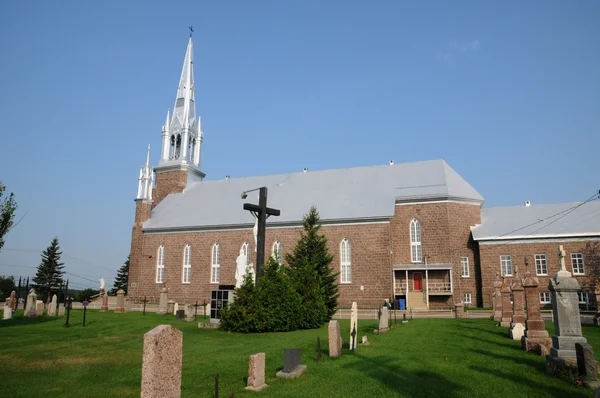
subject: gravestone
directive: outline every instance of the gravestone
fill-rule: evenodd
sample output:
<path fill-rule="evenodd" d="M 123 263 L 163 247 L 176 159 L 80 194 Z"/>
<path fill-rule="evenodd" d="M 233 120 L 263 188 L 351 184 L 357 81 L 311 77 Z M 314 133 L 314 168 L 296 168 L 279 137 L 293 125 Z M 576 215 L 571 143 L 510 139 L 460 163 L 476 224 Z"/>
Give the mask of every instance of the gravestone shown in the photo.
<path fill-rule="evenodd" d="M 370 341 L 369 343 L 368 339 L 366 335 L 362 337 L 361 345 L 367 346 L 365 345 L 370 345 Z"/>
<path fill-rule="evenodd" d="M 182 354 L 183 338 L 183 333 L 170 325 L 159 325 L 144 335 L 141 393 L 141 398 L 179 398 L 181 393 Z"/>
<path fill-rule="evenodd" d="M 381 333 L 385 332 L 389 330 L 389 311 L 387 307 L 388 306 L 383 306 L 380 311 L 381 311 L 381 315 L 379 318 L 378 329 L 375 330 L 376 333 Z"/>
<path fill-rule="evenodd" d="M 455 306 L 455 318 L 457 319 L 461 319 L 465 318 L 464 304 L 462 303 L 456 303 Z"/>
<path fill-rule="evenodd" d="M 115 313 L 124 313 L 125 311 L 125 294 L 124 290 L 120 289 L 119 289 L 116 294 L 117 294 L 117 301 L 115 311 Z"/>
<path fill-rule="evenodd" d="M 36 303 L 36 315 L 39 316 L 43 316 L 44 310 L 44 302 L 41 300 L 37 300 Z"/>
<path fill-rule="evenodd" d="M 168 300 L 167 305 L 167 313 L 175 315 L 175 306 L 176 302 L 173 300 Z"/>
<path fill-rule="evenodd" d="M 357 339 L 356 335 L 358 332 L 358 327 L 357 323 L 358 319 L 358 312 L 357 303 L 353 301 L 351 310 L 350 329 L 350 338 L 349 342 L 350 346 L 350 350 L 352 350 L 356 349 L 357 343 Z M 353 338 L 352 334 L 354 330 L 354 336 Z"/>
<path fill-rule="evenodd" d="M 555 333 L 552 338 L 553 344 L 549 354 L 546 357 L 546 369 L 547 373 L 553 375 L 563 373 L 558 371 L 566 366 L 577 366 L 575 343 L 587 343 L 587 341 L 582 335 L 580 316 L 577 293 L 580 288 L 578 281 L 571 277 L 571 273 L 566 270 L 564 262 L 565 253 L 561 245 L 559 248 L 559 261 L 562 267 L 549 282 L 549 288 L 551 295 Z"/>
<path fill-rule="evenodd" d="M 160 315 L 166 315 L 168 312 L 168 290 L 167 288 L 163 288 L 160 294 L 159 304 L 159 308 L 157 314 Z"/>
<path fill-rule="evenodd" d="M 515 325 L 514 323 L 511 329 L 509 329 L 509 337 L 515 340 L 521 341 L 524 335 L 525 330 L 525 326 L 524 325 L 520 323 L 516 323 Z"/>
<path fill-rule="evenodd" d="M 253 391 L 259 391 L 267 387 L 265 383 L 265 353 L 256 353 L 258 354 L 251 355 L 249 363 L 248 374 L 247 386 L 245 389 Z"/>
<path fill-rule="evenodd" d="M 174 303 L 173 312 L 175 316 L 177 312 L 180 308 L 179 309 L 179 304 L 176 302 Z"/>
<path fill-rule="evenodd" d="M 59 306 L 58 311 L 58 316 L 64 316 L 65 314 L 65 307 L 63 306 Z"/>
<path fill-rule="evenodd" d="M 186 304 L 188 303 L 184 304 L 185 320 L 188 321 L 195 321 L 194 308 L 191 304 Z"/>
<path fill-rule="evenodd" d="M 48 316 L 52 316 L 53 317 L 57 315 L 57 294 L 53 295 L 52 299 L 49 305 L 48 306 L 48 313 L 47 311 Z"/>
<path fill-rule="evenodd" d="M 176 318 L 176 320 L 183 321 L 185 321 L 185 312 L 182 308 L 181 310 L 178 309 L 175 314 Z"/>
<path fill-rule="evenodd" d="M 526 321 L 524 297 L 524 289 L 521 284 L 520 280 L 517 276 L 517 271 L 515 268 L 515 282 L 511 285 L 511 289 L 513 296 L 513 314 L 511 319 L 511 323 L 510 327 L 508 331 L 508 336 L 514 340 L 521 340 L 525 328 L 524 326 Z M 520 325 L 517 333 L 513 333 L 513 329 L 518 325 Z"/>
<path fill-rule="evenodd" d="M 32 290 L 31 288 L 30 292 L 27 297 L 26 302 L 25 314 L 23 314 L 27 317 L 35 317 L 37 316 L 36 307 L 37 300 L 37 296 L 33 288 Z"/>
<path fill-rule="evenodd" d="M 104 293 L 101 297 L 102 302 L 100 310 L 100 312 L 107 312 L 108 310 L 108 294 L 109 293 L 105 292 Z"/>
<path fill-rule="evenodd" d="M 306 365 L 301 365 L 300 362 L 301 356 L 301 352 L 299 348 L 285 348 L 284 351 L 284 368 L 280 371 L 276 373 L 276 377 L 289 378 L 295 378 L 300 376 L 306 368 Z"/>
<path fill-rule="evenodd" d="M 509 327 L 512 320 L 512 307 L 510 295 L 511 291 L 509 283 L 504 282 L 501 289 L 502 305 L 502 316 L 500 324 L 501 327 Z"/>
<path fill-rule="evenodd" d="M 538 291 L 539 281 L 537 277 L 531 277 L 530 273 L 526 273 L 523 283 L 527 305 L 527 314 L 526 329 L 523 337 L 521 341 L 521 346 L 526 351 L 532 351 L 542 355 L 547 355 L 552 345 L 552 340 L 545 328 L 544 321 L 541 316 L 540 308 L 539 293 Z"/>
<path fill-rule="evenodd" d="M 328 334 L 329 352 L 329 356 L 333 358 L 341 356 L 341 338 L 339 324 L 337 320 L 330 320 L 328 326 Z"/>
<path fill-rule="evenodd" d="M 10 293 L 9 304 L 14 313 L 15 309 L 16 311 L 16 306 L 17 302 L 16 297 L 16 291 L 14 290 Z"/>
<path fill-rule="evenodd" d="M 580 374 L 578 375 L 583 376 L 584 380 L 594 388 L 600 387 L 600 382 L 598 382 L 597 372 L 598 368 L 598 362 L 594 359 L 594 355 L 592 346 L 586 343 L 575 343 L 578 372 Z"/>
<path fill-rule="evenodd" d="M 502 306 L 503 304 L 501 290 L 502 286 L 502 282 L 499 278 L 499 274 L 496 274 L 496 279 L 493 284 L 494 290 L 494 308 L 493 319 L 498 322 L 501 322 L 502 318 Z"/>
<path fill-rule="evenodd" d="M 6 300 L 4 307 L 3 315 L 3 319 L 5 320 L 12 319 L 13 311 L 11 306 L 10 305 L 10 300 Z"/>
<path fill-rule="evenodd" d="M 130 298 L 126 297 L 125 300 L 125 312 L 132 312 L 132 300 Z"/>

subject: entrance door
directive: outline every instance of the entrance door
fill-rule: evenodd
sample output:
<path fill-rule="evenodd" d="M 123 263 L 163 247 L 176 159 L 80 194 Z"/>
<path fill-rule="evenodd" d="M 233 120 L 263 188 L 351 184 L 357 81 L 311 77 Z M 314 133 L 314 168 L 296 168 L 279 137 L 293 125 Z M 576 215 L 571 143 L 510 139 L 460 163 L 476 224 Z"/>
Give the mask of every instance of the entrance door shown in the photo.
<path fill-rule="evenodd" d="M 416 291 L 421 291 L 423 290 L 422 285 L 422 273 L 420 272 L 414 272 L 413 275 L 413 290 Z"/>

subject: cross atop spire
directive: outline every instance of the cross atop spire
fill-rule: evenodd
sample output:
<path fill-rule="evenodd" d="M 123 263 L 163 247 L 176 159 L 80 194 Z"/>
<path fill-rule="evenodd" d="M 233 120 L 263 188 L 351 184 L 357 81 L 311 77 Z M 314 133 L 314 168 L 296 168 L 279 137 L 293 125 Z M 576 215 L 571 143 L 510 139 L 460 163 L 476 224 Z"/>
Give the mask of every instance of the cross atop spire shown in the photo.
<path fill-rule="evenodd" d="M 191 39 L 193 32 L 194 34 L 193 26 L 194 25 L 190 25 L 189 27 L 190 33 L 190 37 Z"/>

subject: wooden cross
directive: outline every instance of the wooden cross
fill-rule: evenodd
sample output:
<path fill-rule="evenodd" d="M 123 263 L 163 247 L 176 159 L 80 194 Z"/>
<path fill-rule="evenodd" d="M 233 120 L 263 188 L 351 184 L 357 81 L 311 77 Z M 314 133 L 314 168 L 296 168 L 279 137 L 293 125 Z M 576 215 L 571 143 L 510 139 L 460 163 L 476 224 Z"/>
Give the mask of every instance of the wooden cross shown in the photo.
<path fill-rule="evenodd" d="M 197 310 L 200 305 L 198 302 L 198 300 L 195 301 L 197 302 L 193 305 L 195 308 L 195 317 L 197 317 Z"/>
<path fill-rule="evenodd" d="M 560 245 L 558 251 L 558 255 L 559 261 L 561 268 L 562 271 L 566 271 L 565 263 L 564 260 L 565 256 L 565 252 L 562 245 Z"/>
<path fill-rule="evenodd" d="M 190 33 L 190 37 L 191 39 L 193 32 L 194 34 L 193 26 L 192 24 L 191 26 L 189 26 Z"/>
<path fill-rule="evenodd" d="M 280 216 L 280 210 L 267 207 L 267 188 L 262 186 L 259 190 L 259 204 L 257 205 L 244 202 L 243 209 L 252 212 L 258 220 L 258 225 L 256 251 L 256 273 L 257 277 L 263 276 L 262 265 L 264 264 L 265 252 L 266 219 L 271 215 L 276 216 Z M 246 193 L 245 191 L 242 198 L 246 198 L 244 196 Z"/>
<path fill-rule="evenodd" d="M 146 309 L 146 304 L 148 301 L 145 295 L 143 301 L 142 299 L 143 307 L 143 315 L 145 315 Z"/>

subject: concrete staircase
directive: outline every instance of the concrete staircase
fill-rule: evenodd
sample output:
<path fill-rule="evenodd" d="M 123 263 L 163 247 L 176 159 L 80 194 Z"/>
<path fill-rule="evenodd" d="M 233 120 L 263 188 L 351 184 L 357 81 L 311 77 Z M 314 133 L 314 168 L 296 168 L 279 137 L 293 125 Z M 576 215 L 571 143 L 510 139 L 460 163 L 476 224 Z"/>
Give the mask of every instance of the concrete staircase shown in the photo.
<path fill-rule="evenodd" d="M 425 301 L 425 296 L 424 292 L 420 291 L 409 291 L 408 294 L 408 309 L 412 308 L 414 310 L 428 310 L 427 305 Z"/>

